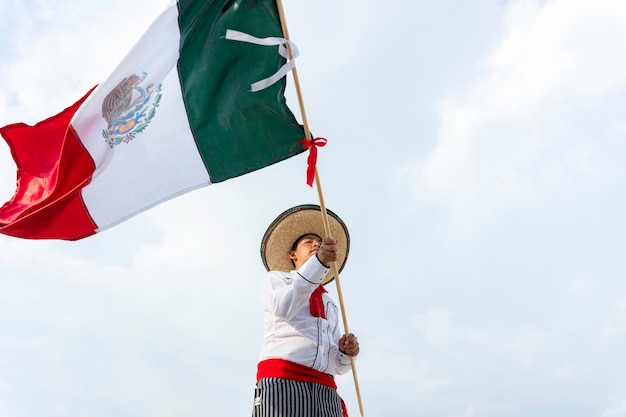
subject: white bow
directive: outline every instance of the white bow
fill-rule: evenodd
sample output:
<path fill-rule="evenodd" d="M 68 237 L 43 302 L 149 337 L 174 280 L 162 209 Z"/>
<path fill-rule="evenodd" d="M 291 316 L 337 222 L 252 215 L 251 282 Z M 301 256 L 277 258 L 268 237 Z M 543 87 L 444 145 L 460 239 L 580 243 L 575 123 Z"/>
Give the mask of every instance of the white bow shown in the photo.
<path fill-rule="evenodd" d="M 264 89 L 274 84 L 288 73 L 295 65 L 295 59 L 299 54 L 299 52 L 296 45 L 289 40 L 282 38 L 276 37 L 258 38 L 245 33 L 229 29 L 226 32 L 226 39 L 256 44 L 266 46 L 279 46 L 278 53 L 283 57 L 288 60 L 276 73 L 271 76 L 251 84 L 251 91 L 256 92 Z M 290 46 L 292 57 L 290 59 L 286 45 Z"/>

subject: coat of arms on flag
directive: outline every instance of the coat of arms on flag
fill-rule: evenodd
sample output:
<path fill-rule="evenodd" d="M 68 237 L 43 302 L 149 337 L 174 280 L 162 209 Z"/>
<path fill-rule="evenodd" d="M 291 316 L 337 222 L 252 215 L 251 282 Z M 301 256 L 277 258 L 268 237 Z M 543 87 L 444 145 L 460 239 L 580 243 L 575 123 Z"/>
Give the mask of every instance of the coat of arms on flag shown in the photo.
<path fill-rule="evenodd" d="M 127 77 L 120 81 L 114 89 L 108 93 L 102 104 L 102 116 L 107 122 L 107 128 L 102 131 L 103 136 L 110 148 L 123 142 L 127 143 L 133 140 L 135 136 L 146 128 L 155 114 L 161 98 L 161 84 L 158 84 L 155 89 L 154 83 L 150 83 L 144 88 L 140 85 L 146 78 L 148 73 L 144 72 L 141 77 L 135 74 Z M 154 99 L 150 102 L 154 94 Z"/>

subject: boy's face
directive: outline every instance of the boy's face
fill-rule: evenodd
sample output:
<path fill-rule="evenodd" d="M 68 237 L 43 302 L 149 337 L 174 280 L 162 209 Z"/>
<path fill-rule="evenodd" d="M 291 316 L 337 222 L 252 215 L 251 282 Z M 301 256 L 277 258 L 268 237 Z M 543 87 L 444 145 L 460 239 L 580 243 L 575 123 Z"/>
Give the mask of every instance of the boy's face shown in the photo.
<path fill-rule="evenodd" d="M 320 237 L 315 234 L 307 234 L 299 238 L 294 249 L 289 252 L 289 256 L 295 265 L 295 269 L 297 269 L 309 259 L 313 255 L 318 252 L 320 246 L 322 241 Z"/>

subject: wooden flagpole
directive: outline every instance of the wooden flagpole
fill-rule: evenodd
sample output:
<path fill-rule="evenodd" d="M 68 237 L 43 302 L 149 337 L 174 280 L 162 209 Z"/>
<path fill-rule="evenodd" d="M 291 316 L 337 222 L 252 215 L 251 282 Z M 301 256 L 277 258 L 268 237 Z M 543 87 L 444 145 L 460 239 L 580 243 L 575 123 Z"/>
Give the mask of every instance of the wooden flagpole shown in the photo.
<path fill-rule="evenodd" d="M 306 138 L 310 142 L 312 140 L 305 109 L 296 66 L 294 66 L 291 71 L 293 76 L 295 86 Z M 331 267 L 335 280 L 345 334 L 350 334 L 349 330 L 343 298 L 338 268 L 336 262 L 332 262 Z M 317 168 L 315 170 L 315 181 L 320 204 L 322 219 L 326 236 L 331 237 L 331 231 L 321 185 L 320 179 Z M 364 414 L 354 356 L 350 358 L 352 371 L 359 408 L 360 414 L 363 417 Z M 276 0 L 284 38 L 289 41 L 289 35 L 282 0 Z M 293 59 L 290 44 L 286 44 L 290 60 Z"/>

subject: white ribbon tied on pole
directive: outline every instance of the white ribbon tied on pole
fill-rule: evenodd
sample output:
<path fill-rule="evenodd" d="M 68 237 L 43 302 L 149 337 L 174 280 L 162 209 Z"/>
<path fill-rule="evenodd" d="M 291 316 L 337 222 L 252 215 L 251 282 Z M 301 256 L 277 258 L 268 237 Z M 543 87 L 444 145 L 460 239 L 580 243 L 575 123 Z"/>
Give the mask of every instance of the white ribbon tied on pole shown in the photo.
<path fill-rule="evenodd" d="M 258 38 L 242 32 L 228 29 L 225 36 L 226 39 L 231 40 L 251 43 L 264 46 L 278 46 L 278 53 L 288 61 L 275 73 L 271 76 L 251 84 L 251 91 L 256 92 L 264 89 L 274 84 L 295 67 L 295 59 L 299 54 L 296 45 L 289 40 L 282 38 L 276 37 Z M 291 51 L 291 60 L 287 48 L 287 43 L 290 47 Z"/>

